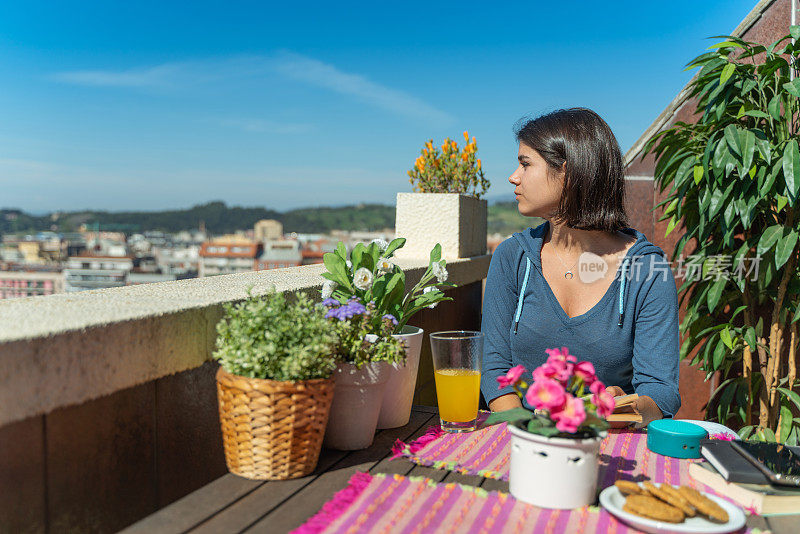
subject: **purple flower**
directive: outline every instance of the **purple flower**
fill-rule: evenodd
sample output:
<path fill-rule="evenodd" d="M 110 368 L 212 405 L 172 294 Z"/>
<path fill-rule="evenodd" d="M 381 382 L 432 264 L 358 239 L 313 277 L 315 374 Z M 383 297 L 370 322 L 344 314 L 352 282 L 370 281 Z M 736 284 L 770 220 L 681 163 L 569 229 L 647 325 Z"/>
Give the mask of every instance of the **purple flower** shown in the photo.
<path fill-rule="evenodd" d="M 358 315 L 366 313 L 367 311 L 366 307 L 362 304 L 356 300 L 351 300 L 344 306 L 347 308 L 350 318 L 354 315 Z"/>
<path fill-rule="evenodd" d="M 393 325 L 397 325 L 398 324 L 398 320 L 392 315 L 390 314 L 386 314 L 382 316 L 383 321 L 384 320 L 389 320 Z"/>
<path fill-rule="evenodd" d="M 344 320 L 341 316 L 340 310 L 342 309 L 338 307 L 332 307 L 326 312 L 325 317 L 325 318 L 329 319 L 333 318 L 337 318 L 341 320 Z"/>
<path fill-rule="evenodd" d="M 328 298 L 324 300 L 323 299 L 322 304 L 327 307 L 334 307 L 334 306 L 338 307 L 340 304 L 338 300 L 333 298 Z"/>
<path fill-rule="evenodd" d="M 352 299 L 345 304 L 337 307 L 332 307 L 326 312 L 325 317 L 329 319 L 332 318 L 336 318 L 342 321 L 352 318 L 356 315 L 360 315 L 366 313 L 367 311 L 366 307 L 357 301 L 357 299 Z M 338 302 L 336 302 L 337 306 Z"/>

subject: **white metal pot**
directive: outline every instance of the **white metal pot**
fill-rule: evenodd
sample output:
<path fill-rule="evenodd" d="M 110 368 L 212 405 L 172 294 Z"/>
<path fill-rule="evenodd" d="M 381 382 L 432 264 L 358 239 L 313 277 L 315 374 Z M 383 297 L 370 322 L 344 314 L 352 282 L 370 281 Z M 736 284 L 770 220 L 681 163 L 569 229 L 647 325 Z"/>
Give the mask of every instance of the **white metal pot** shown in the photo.
<path fill-rule="evenodd" d="M 335 380 L 334 394 L 323 443 L 325 447 L 341 450 L 357 450 L 369 447 L 373 441 L 386 384 L 389 378 L 390 365 L 385 362 L 370 362 L 358 369 L 351 363 L 340 363 L 334 372 Z"/>
<path fill-rule="evenodd" d="M 517 499 L 543 508 L 572 509 L 591 504 L 595 501 L 599 466 L 598 456 L 601 443 L 606 433 L 598 437 L 586 439 L 550 438 L 527 432 L 509 423 L 508 428 L 511 434 L 510 475 L 509 485 L 510 493 Z"/>
<path fill-rule="evenodd" d="M 392 336 L 402 340 L 406 349 L 406 360 L 404 364 L 391 364 L 389 373 L 390 373 L 379 416 L 377 428 L 381 429 L 402 427 L 409 422 L 415 388 L 424 331 L 418 327 L 406 325 L 400 333 Z"/>

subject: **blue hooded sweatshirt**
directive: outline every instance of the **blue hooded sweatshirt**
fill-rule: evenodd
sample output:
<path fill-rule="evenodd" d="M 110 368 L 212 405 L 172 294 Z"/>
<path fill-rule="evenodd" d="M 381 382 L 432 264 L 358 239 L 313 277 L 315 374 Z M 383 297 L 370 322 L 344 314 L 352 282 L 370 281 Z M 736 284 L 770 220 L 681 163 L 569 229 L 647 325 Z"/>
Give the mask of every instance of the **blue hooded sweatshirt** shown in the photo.
<path fill-rule="evenodd" d="M 629 227 L 621 231 L 637 238 L 621 262 L 613 282 L 598 303 L 587 312 L 571 318 L 564 311 L 542 273 L 541 248 L 550 224 L 546 221 L 540 225 L 515 234 L 500 244 L 492 256 L 484 293 L 481 330 L 485 335 L 481 389 L 487 403 L 504 394 L 512 392 L 510 388 L 498 389 L 497 378 L 516 365 L 524 365 L 530 372 L 548 359 L 544 349 L 566 347 L 578 360 L 593 362 L 598 377 L 604 384 L 620 386 L 625 392 L 651 396 L 666 417 L 673 417 L 681 405 L 678 387 L 679 361 L 678 302 L 674 278 L 663 250 L 649 242 L 641 232 Z"/>

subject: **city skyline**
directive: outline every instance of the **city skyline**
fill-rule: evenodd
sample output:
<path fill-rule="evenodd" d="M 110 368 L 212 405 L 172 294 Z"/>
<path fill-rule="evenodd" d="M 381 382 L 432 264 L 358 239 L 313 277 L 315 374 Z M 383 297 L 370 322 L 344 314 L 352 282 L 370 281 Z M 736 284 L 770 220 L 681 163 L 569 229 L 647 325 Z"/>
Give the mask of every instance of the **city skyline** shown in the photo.
<path fill-rule="evenodd" d="M 505 4 L 488 10 L 475 4 L 405 4 L 401 12 L 382 7 L 356 8 L 315 4 L 296 7 L 237 3 L 220 10 L 210 3 L 197 3 L 191 12 L 182 7 L 143 2 L 134 7 L 89 3 L 73 6 L 43 6 L 33 3 L 3 7 L 0 19 L 0 73 L 5 83 L 0 99 L 0 208 L 18 208 L 30 213 L 89 210 L 148 211 L 185 208 L 218 199 L 232 206 L 263 206 L 273 210 L 366 203 L 394 204 L 395 193 L 412 190 L 406 174 L 426 139 L 460 138 L 465 129 L 478 138 L 478 154 L 493 185 L 487 196 L 513 200 L 506 179 L 515 166 L 516 148 L 511 128 L 518 119 L 561 107 L 582 106 L 593 108 L 609 122 L 625 152 L 695 72 L 682 72 L 685 64 L 714 42 L 707 37 L 731 32 L 752 7 L 752 2 L 707 2 L 697 5 L 681 1 L 664 6 L 619 1 L 612 10 L 595 3 L 556 5 Z"/>

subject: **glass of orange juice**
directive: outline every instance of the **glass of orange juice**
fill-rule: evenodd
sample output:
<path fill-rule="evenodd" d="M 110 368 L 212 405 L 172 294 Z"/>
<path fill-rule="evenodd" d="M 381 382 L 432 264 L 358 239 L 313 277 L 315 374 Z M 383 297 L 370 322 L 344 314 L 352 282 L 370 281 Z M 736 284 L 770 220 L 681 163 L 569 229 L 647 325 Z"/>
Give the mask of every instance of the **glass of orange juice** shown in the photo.
<path fill-rule="evenodd" d="M 477 422 L 484 334 L 476 331 L 445 331 L 432 333 L 430 337 L 440 420 L 442 429 L 448 432 L 467 432 L 475 430 Z"/>

